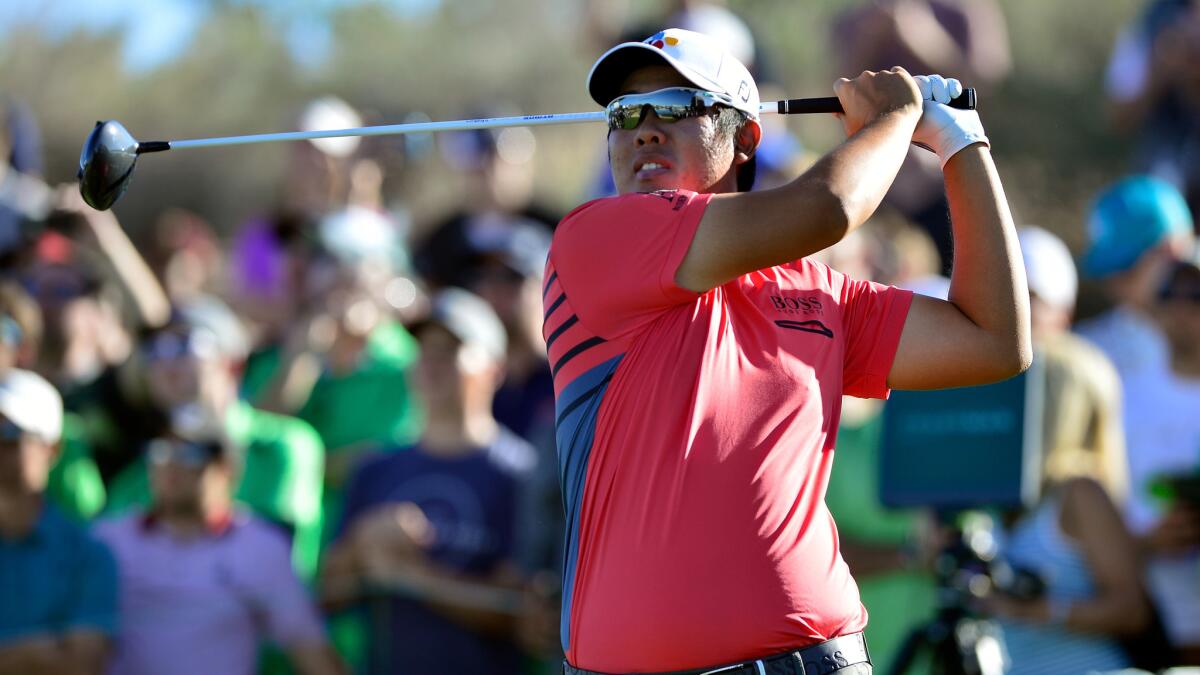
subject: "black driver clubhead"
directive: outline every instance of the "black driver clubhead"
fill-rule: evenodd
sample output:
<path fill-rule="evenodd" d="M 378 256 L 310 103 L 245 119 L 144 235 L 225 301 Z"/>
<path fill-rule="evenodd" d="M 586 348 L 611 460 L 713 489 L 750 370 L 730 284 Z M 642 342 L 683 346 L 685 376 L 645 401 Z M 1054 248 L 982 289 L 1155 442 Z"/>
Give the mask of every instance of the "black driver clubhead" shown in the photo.
<path fill-rule="evenodd" d="M 117 121 L 110 120 L 97 123 L 87 138 L 81 151 L 78 176 L 81 194 L 86 203 L 98 210 L 107 210 L 120 198 L 127 188 L 132 175 L 138 152 L 138 141 Z"/>

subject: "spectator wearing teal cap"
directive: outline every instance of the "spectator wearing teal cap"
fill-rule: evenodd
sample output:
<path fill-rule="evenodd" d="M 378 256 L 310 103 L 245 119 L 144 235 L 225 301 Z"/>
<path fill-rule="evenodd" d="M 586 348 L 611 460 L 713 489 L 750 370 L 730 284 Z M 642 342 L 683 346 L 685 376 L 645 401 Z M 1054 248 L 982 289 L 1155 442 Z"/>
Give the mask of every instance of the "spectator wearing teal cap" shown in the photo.
<path fill-rule="evenodd" d="M 1166 357 L 1166 347 L 1160 332 L 1148 315 L 1156 294 L 1173 262 L 1187 255 L 1194 245 L 1192 218 L 1183 196 L 1170 184 L 1149 176 L 1134 175 L 1124 178 L 1103 191 L 1093 205 L 1088 226 L 1089 243 L 1081 264 L 1085 276 L 1100 280 L 1112 306 L 1110 310 L 1077 326 L 1078 332 L 1098 346 L 1110 357 L 1123 380 L 1132 372 L 1160 363 Z"/>

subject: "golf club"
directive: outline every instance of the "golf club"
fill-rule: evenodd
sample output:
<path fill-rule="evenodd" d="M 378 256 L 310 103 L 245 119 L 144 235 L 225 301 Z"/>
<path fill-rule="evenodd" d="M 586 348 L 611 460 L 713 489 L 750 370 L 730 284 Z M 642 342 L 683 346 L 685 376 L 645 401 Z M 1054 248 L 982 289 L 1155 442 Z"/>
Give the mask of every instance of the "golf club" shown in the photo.
<path fill-rule="evenodd" d="M 85 141 L 80 157 L 78 177 L 81 193 L 86 203 L 98 210 L 108 210 L 127 190 L 138 155 L 180 148 L 206 147 L 351 136 L 372 136 L 526 126 L 537 126 L 606 121 L 605 111 L 579 113 L 568 113 L 398 124 L 342 129 L 276 133 L 170 141 L 138 141 L 117 120 L 99 121 Z M 775 101 L 761 104 L 760 113 L 792 114 L 841 113 L 842 108 L 836 96 Z M 961 109 L 974 109 L 976 104 L 975 89 L 966 87 L 961 95 L 950 102 L 949 106 Z"/>

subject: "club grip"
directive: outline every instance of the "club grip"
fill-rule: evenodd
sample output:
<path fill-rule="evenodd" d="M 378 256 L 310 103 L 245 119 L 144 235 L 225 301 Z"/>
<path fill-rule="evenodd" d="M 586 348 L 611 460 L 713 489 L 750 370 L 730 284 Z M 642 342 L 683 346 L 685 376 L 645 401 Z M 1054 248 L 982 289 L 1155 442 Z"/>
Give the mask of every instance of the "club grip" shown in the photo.
<path fill-rule="evenodd" d="M 819 97 L 783 100 L 777 102 L 777 113 L 782 114 L 838 113 L 844 112 L 838 97 Z M 953 108 L 965 110 L 974 110 L 976 106 L 976 88 L 965 88 L 961 95 L 951 100 L 947 105 Z"/>

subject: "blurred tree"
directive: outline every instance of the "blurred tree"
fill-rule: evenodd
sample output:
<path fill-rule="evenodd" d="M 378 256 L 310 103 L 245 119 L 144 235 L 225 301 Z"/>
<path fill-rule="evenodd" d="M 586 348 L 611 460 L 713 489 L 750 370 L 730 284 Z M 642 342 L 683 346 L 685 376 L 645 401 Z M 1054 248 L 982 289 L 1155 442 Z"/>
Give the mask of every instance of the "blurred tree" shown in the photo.
<path fill-rule="evenodd" d="M 175 58 L 146 72 L 128 73 L 121 58 L 124 35 L 116 31 L 59 33 L 31 23 L 0 27 L 0 90 L 25 99 L 37 114 L 45 136 L 47 178 L 53 181 L 73 180 L 80 143 L 96 119 L 116 118 L 143 139 L 202 137 L 293 129 L 302 102 L 322 93 L 334 93 L 369 112 L 372 123 L 395 122 L 414 112 L 451 120 L 492 101 L 526 112 L 556 112 L 592 109 L 582 85 L 596 48 L 583 36 L 584 0 L 447 0 L 409 3 L 225 0 L 209 4 L 203 23 Z M 1117 28 L 1138 11 L 1141 1 L 1010 0 L 1005 3 L 1016 69 L 1001 90 L 981 92 L 981 110 L 1014 204 L 1022 221 L 1041 223 L 1075 245 L 1081 240 L 1083 206 L 1094 189 L 1124 169 L 1128 148 L 1109 134 L 1103 124 L 1102 71 Z M 115 210 L 135 235 L 169 205 L 194 209 L 224 231 L 274 202 L 287 154 L 281 146 L 205 149 L 145 158 L 129 194 Z M 823 95 L 836 77 L 827 36 L 830 17 L 851 3 L 847 0 L 729 0 L 757 32 L 787 90 L 797 96 Z M 553 202 L 567 208 L 578 199 L 602 145 L 598 126 L 573 126 L 537 131 L 539 189 Z M 405 167 L 411 185 L 394 195 L 410 200 L 415 211 L 434 211 L 457 198 L 448 172 L 435 160 Z M 809 148 L 824 150 L 841 140 L 840 126 L 828 118 L 789 120 Z M 317 59 L 305 58 L 306 42 L 288 31 L 303 20 L 328 25 L 327 40 L 310 45 Z"/>

